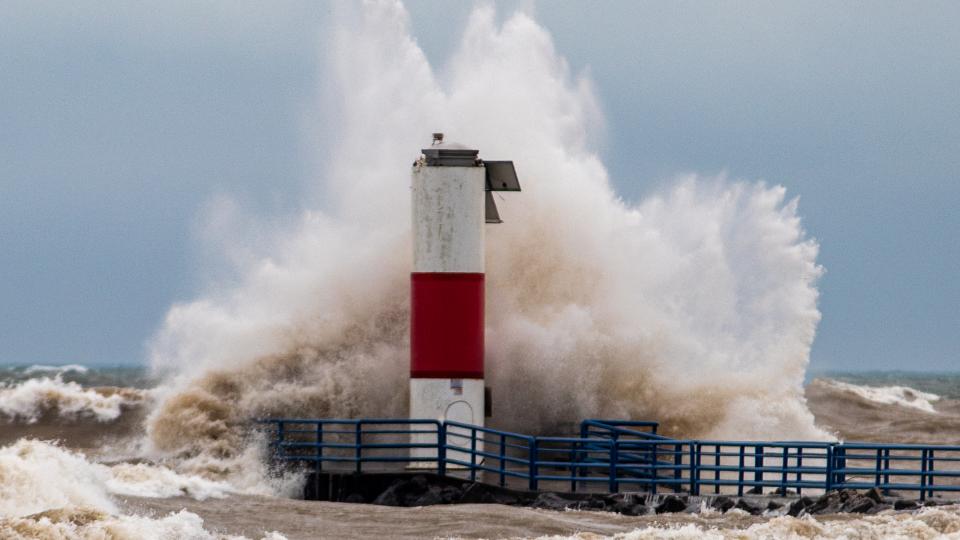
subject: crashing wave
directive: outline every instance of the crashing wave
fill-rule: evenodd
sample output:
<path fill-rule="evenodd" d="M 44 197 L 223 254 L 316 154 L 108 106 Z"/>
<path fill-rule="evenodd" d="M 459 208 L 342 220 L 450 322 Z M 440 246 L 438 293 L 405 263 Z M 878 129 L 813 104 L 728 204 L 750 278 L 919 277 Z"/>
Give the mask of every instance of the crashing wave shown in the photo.
<path fill-rule="evenodd" d="M 829 387 L 839 391 L 851 393 L 861 398 L 878 404 L 893 405 L 911 408 L 930 413 L 936 413 L 933 403 L 940 400 L 940 396 L 936 394 L 922 391 L 905 386 L 885 386 L 881 387 L 858 385 L 830 379 L 826 379 L 822 382 Z"/>
<path fill-rule="evenodd" d="M 148 395 L 147 391 L 125 388 L 85 388 L 74 381 L 65 381 L 61 378 L 62 372 L 53 377 L 32 378 L 13 383 L 0 383 L 0 416 L 15 421 L 33 423 L 48 414 L 67 419 L 92 418 L 101 422 L 115 421 L 126 407 L 142 402 Z"/>
<path fill-rule="evenodd" d="M 237 268 L 239 286 L 172 307 L 152 345 L 152 367 L 175 376 L 165 385 L 149 424 L 150 442 L 160 453 L 232 459 L 243 447 L 242 425 L 255 416 L 402 416 L 406 413 L 408 361 L 409 165 L 434 130 L 479 147 L 484 157 L 513 159 L 522 178 L 524 193 L 498 203 L 507 222 L 487 229 L 487 377 L 493 391 L 493 425 L 525 431 L 552 430 L 589 416 L 656 418 L 670 435 L 751 438 L 823 438 L 805 404 L 802 383 L 818 320 L 818 244 L 807 236 L 784 187 L 719 178 L 682 177 L 635 205 L 618 198 L 598 155 L 590 148 L 591 128 L 603 123 L 589 79 L 572 76 L 545 29 L 521 12 L 498 25 L 492 7 L 477 7 L 441 80 L 409 32 L 409 16 L 398 2 L 381 2 L 346 8 L 332 48 L 331 75 L 337 87 L 337 139 L 324 180 L 327 209 L 307 212 L 297 226 L 266 243 L 269 247 Z"/>
<path fill-rule="evenodd" d="M 231 491 L 230 485 L 198 477 L 179 474 L 163 466 L 142 464 L 120 464 L 111 466 L 91 462 L 82 454 L 71 451 L 52 443 L 27 439 L 22 439 L 13 444 L 0 448 L 0 517 L 18 517 L 55 508 L 72 507 L 87 507 L 114 514 L 118 510 L 110 495 L 129 495 L 145 497 L 158 497 L 187 496 L 199 500 L 214 497 L 223 497 Z"/>
<path fill-rule="evenodd" d="M 58 366 L 50 365 L 32 365 L 25 368 L 22 373 L 25 375 L 33 375 L 39 373 L 44 373 L 61 374 L 73 372 L 82 374 L 86 373 L 90 370 L 85 366 L 77 364 L 69 364 L 67 365 Z"/>

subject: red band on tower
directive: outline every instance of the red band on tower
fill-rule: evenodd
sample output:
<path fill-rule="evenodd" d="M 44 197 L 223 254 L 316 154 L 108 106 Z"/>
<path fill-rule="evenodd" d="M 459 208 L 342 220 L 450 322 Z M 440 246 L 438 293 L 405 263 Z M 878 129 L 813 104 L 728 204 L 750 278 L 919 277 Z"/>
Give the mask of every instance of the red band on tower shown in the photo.
<path fill-rule="evenodd" d="M 411 378 L 484 378 L 484 273 L 434 273 L 411 273 Z"/>

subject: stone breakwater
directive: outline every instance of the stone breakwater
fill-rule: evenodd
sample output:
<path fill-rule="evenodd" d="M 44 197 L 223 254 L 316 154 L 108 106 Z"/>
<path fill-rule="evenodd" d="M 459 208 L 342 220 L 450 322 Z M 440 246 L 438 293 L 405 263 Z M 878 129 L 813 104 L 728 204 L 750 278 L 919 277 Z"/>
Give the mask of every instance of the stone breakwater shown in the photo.
<path fill-rule="evenodd" d="M 865 491 L 843 490 L 831 491 L 819 496 L 800 496 L 791 491 L 765 494 L 754 491 L 743 496 L 630 493 L 577 493 L 544 491 L 534 492 L 511 489 L 461 479 L 430 474 L 321 474 L 312 474 L 303 493 L 306 499 L 403 507 L 417 507 L 454 504 L 497 504 L 555 510 L 584 510 L 612 512 L 630 516 L 638 516 L 654 514 L 741 511 L 751 515 L 786 515 L 794 517 L 843 513 L 874 514 L 886 511 L 910 511 L 921 507 L 956 503 L 948 500 L 922 502 L 873 489 Z"/>

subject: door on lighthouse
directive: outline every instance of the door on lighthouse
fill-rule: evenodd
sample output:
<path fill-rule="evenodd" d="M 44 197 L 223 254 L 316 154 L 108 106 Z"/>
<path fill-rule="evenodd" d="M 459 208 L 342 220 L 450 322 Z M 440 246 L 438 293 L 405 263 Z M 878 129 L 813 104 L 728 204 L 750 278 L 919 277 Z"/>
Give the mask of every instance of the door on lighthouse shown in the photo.
<path fill-rule="evenodd" d="M 459 400 L 449 404 L 446 410 L 445 419 L 449 421 L 472 425 L 474 424 L 474 412 L 472 406 L 466 401 Z M 448 443 L 452 446 L 457 446 L 463 448 L 469 452 L 472 444 L 476 444 L 477 451 L 482 451 L 482 442 L 472 443 L 470 430 L 465 429 L 454 426 L 448 426 Z M 453 451 L 448 450 L 448 457 L 463 462 L 468 462 L 478 463 L 482 462 L 482 458 L 476 456 L 472 461 L 469 453 Z M 482 434 L 476 434 L 482 438 Z"/>

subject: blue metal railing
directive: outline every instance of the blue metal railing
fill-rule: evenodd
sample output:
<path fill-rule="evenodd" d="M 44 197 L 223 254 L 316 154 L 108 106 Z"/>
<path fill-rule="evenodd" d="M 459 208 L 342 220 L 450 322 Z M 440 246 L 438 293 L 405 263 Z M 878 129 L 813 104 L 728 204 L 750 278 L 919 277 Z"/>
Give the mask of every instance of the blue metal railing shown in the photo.
<path fill-rule="evenodd" d="M 450 421 L 398 419 L 306 419 L 284 418 L 259 420 L 275 430 L 271 444 L 274 460 L 310 464 L 317 472 L 327 469 L 362 471 L 399 464 L 434 469 L 440 474 L 464 474 L 473 482 L 480 476 L 505 487 L 511 480 L 525 483 L 525 488 L 534 491 L 549 483 L 552 489 L 568 484 L 570 491 L 593 488 L 616 493 L 622 489 L 687 491 L 692 494 L 745 492 L 772 488 L 779 493 L 840 489 L 878 489 L 917 492 L 921 500 L 936 493 L 960 492 L 960 447 L 907 444 L 685 440 L 672 439 L 658 434 L 656 422 L 591 419 L 582 421 L 578 438 L 533 436 Z"/>

